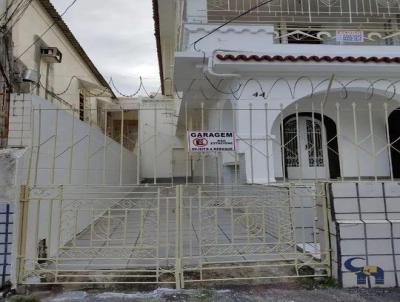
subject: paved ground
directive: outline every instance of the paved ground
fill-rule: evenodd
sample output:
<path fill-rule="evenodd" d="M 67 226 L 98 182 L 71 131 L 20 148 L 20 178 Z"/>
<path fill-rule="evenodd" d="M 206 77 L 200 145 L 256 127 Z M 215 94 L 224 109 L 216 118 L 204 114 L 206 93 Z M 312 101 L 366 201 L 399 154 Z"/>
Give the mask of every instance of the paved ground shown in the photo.
<path fill-rule="evenodd" d="M 90 292 L 83 291 L 71 292 L 67 292 L 49 297 L 49 294 L 43 293 L 40 301 L 45 302 L 131 302 L 171 302 L 175 301 L 184 302 L 257 302 L 265 301 L 266 302 L 383 302 L 396 302 L 400 301 L 400 289 L 375 289 L 371 290 L 357 289 L 346 290 L 336 289 L 313 290 L 309 291 L 296 289 L 292 290 L 282 289 L 277 288 L 271 289 L 267 289 L 263 287 L 253 287 L 244 289 L 210 290 L 202 290 L 176 291 L 167 289 L 148 292 L 126 292 L 122 293 L 108 292 L 98 292 L 94 291 Z"/>
<path fill-rule="evenodd" d="M 83 204 L 73 202 L 67 205 L 62 217 L 61 241 L 66 244 L 56 252 L 50 248 L 53 254 L 58 252 L 58 256 L 46 270 L 58 268 L 58 275 L 71 281 L 85 282 L 92 281 L 89 275 L 99 277 L 99 270 L 115 270 L 119 279 L 127 277 L 129 282 L 140 281 L 135 275 L 143 275 L 144 268 L 152 268 L 154 273 L 147 277 L 156 278 L 155 271 L 175 265 L 176 247 L 175 240 L 180 233 L 182 244 L 182 252 L 184 266 L 198 268 L 210 263 L 243 263 L 253 261 L 269 262 L 282 269 L 282 260 L 287 264 L 297 263 L 298 260 L 308 262 L 312 260 L 311 254 L 297 251 L 292 228 L 287 189 L 248 187 L 244 186 L 239 189 L 226 190 L 211 187 L 199 193 L 197 187 L 185 193 L 180 218 L 177 218 L 175 189 L 162 188 L 159 198 L 157 187 L 141 188 L 131 192 L 112 192 L 98 198 L 90 192 L 83 195 L 91 201 Z M 286 269 L 276 270 L 274 274 L 282 276 L 293 275 L 294 266 L 285 265 Z M 68 199 L 83 198 L 81 192 L 77 197 L 71 192 Z M 255 276 L 252 270 L 247 277 Z M 89 221 L 96 222 L 87 226 Z M 178 230 L 177 220 L 181 223 Z M 77 270 L 81 273 L 77 278 Z M 94 205 L 99 206 L 96 211 Z"/>

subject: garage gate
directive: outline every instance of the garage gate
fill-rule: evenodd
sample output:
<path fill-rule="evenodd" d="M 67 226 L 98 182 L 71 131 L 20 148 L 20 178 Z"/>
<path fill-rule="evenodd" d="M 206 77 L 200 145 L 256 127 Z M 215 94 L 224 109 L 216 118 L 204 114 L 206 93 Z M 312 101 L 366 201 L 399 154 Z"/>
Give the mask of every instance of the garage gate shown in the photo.
<path fill-rule="evenodd" d="M 328 225 L 329 210 L 322 185 L 288 185 L 270 186 L 253 185 L 235 186 L 209 185 L 151 186 L 62 186 L 22 187 L 19 228 L 20 234 L 18 269 L 18 284 L 154 284 L 182 288 L 205 282 L 239 282 L 244 280 L 283 279 L 330 275 L 330 261 Z"/>

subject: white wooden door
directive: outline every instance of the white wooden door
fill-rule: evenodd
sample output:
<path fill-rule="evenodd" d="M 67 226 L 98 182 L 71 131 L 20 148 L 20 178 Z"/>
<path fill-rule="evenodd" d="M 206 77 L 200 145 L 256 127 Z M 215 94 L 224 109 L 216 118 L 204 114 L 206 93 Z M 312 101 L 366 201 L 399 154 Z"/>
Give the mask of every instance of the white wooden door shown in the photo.
<path fill-rule="evenodd" d="M 284 150 L 286 173 L 287 173 L 286 178 L 294 180 L 308 180 L 329 178 L 329 170 L 326 137 L 326 133 L 322 134 L 325 130 L 320 121 L 314 119 L 314 123 L 312 117 L 299 117 L 298 122 L 295 118 L 290 120 L 285 123 L 284 131 L 285 141 Z"/>

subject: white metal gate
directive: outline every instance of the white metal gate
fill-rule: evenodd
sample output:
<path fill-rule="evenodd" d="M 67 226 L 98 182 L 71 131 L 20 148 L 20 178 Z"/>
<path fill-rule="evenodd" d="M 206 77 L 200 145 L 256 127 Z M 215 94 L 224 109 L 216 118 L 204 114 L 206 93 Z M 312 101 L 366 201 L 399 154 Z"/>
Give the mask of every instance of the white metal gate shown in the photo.
<path fill-rule="evenodd" d="M 18 278 L 20 284 L 73 284 L 77 283 L 169 284 L 182 288 L 191 283 L 302 277 L 301 267 L 307 266 L 313 268 L 313 273 L 307 276 L 328 276 L 330 272 L 327 219 L 328 212 L 323 191 L 317 188 L 288 185 L 268 186 L 181 185 L 177 186 L 78 186 L 23 187 L 20 210 L 20 234 Z"/>

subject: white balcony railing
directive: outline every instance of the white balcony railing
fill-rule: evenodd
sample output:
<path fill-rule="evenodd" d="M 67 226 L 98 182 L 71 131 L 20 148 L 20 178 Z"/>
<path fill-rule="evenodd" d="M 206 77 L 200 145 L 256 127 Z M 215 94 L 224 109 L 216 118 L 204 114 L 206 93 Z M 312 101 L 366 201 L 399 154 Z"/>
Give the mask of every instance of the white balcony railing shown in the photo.
<path fill-rule="evenodd" d="M 339 29 L 348 30 L 357 30 L 365 32 L 365 41 L 385 41 L 385 44 L 398 44 L 392 39 L 398 37 L 399 31 L 400 9 L 400 0 L 275 0 L 240 18 L 237 22 L 244 23 L 266 23 L 275 25 L 277 36 L 281 36 L 294 31 L 302 31 L 308 34 L 311 32 L 317 37 L 322 39 L 320 33 L 328 33 L 328 36 L 332 36 L 332 33 Z M 226 21 L 239 14 L 263 2 L 263 0 L 208 0 L 208 23 L 220 23 Z"/>

